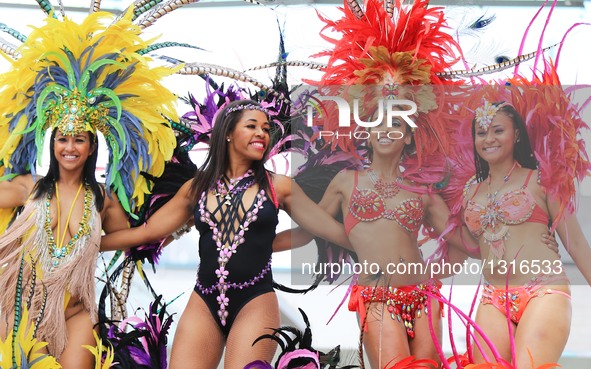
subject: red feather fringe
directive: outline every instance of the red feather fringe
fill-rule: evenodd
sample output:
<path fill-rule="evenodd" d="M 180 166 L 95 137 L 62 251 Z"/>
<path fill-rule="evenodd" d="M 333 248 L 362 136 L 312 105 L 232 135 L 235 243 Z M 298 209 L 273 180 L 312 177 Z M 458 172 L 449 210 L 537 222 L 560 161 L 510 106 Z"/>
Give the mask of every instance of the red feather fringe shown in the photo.
<path fill-rule="evenodd" d="M 396 1 L 394 10 L 395 18 L 389 16 L 380 0 L 365 0 L 365 13 L 361 18 L 347 6 L 342 9 L 343 17 L 335 22 L 319 16 L 326 25 L 321 33 L 322 37 L 333 45 L 332 49 L 320 53 L 314 56 L 329 56 L 328 65 L 321 80 L 307 82 L 319 86 L 382 85 L 387 82 L 402 85 L 457 85 L 441 78 L 435 74 L 449 69 L 457 60 L 456 55 L 460 55 L 459 46 L 451 35 L 442 31 L 446 26 L 442 7 L 427 8 L 428 0 L 417 0 L 410 6 L 403 6 L 400 0 Z M 423 173 L 429 173 L 429 169 L 423 165 L 422 173 L 418 173 L 418 166 L 426 164 L 430 166 L 430 159 L 445 157 L 450 146 L 446 132 L 446 122 L 453 114 L 447 104 L 446 94 L 435 92 L 437 108 L 419 116 L 415 137 L 417 150 L 415 160 L 409 160 L 405 166 L 408 174 L 414 173 L 416 177 L 424 178 Z M 340 138 L 333 137 L 327 140 L 333 150 L 337 148 L 352 153 L 356 151 L 358 143 L 346 136 L 356 131 L 354 125 L 346 128 L 337 126 L 337 120 L 326 118 L 321 129 L 340 133 Z M 341 34 L 341 38 L 336 39 L 326 35 L 327 30 Z M 429 182 L 423 179 L 423 183 Z"/>

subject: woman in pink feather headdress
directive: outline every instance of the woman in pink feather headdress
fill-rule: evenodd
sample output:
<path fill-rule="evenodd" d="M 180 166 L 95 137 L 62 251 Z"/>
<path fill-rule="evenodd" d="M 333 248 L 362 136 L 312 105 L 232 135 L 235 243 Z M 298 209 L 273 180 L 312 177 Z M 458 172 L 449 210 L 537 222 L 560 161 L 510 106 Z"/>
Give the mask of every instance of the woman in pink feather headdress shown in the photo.
<path fill-rule="evenodd" d="M 571 315 L 570 289 L 560 256 L 555 252 L 545 247 L 532 235 L 555 230 L 587 282 L 591 284 L 591 249 L 574 214 L 575 180 L 581 180 L 589 171 L 591 166 L 586 156 L 584 143 L 579 136 L 580 129 L 587 127 L 580 117 L 580 109 L 569 100 L 570 94 L 559 85 L 554 66 L 545 62 L 545 70 L 530 81 L 520 77 L 513 77 L 505 87 L 487 86 L 473 94 L 472 106 L 476 106 L 471 124 L 476 179 L 467 184 L 462 204 L 463 220 L 474 237 L 478 239 L 483 262 L 484 283 L 476 320 L 498 352 L 474 348 L 474 362 L 505 361 L 519 368 L 535 366 L 558 361 L 569 335 Z"/>

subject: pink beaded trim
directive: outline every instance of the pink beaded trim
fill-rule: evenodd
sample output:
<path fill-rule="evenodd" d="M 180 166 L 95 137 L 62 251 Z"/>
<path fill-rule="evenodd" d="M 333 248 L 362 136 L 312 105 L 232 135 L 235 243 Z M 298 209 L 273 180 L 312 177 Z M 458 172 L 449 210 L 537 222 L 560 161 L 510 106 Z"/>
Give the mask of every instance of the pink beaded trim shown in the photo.
<path fill-rule="evenodd" d="M 226 289 L 243 289 L 254 285 L 264 278 L 267 273 L 271 270 L 272 261 L 270 258 L 267 264 L 258 275 L 245 282 L 238 283 L 234 282 L 230 283 L 226 283 Z M 219 282 L 207 288 L 203 287 L 199 281 L 197 281 L 196 286 L 202 294 L 207 295 L 214 293 L 218 289 L 220 284 Z"/>
<path fill-rule="evenodd" d="M 268 199 L 265 195 L 265 191 L 261 189 L 257 194 L 252 209 L 245 214 L 245 218 L 239 232 L 233 235 L 232 243 L 228 244 L 222 244 L 223 238 L 219 229 L 211 214 L 205 207 L 205 201 L 207 196 L 207 192 L 203 193 L 199 201 L 199 210 L 201 214 L 200 220 L 208 225 L 213 232 L 212 238 L 216 245 L 219 255 L 218 259 L 219 267 L 215 271 L 218 281 L 213 287 L 219 292 L 219 296 L 216 298 L 219 306 L 218 316 L 223 327 L 225 326 L 228 315 L 226 308 L 229 303 L 229 298 L 226 297 L 226 291 L 234 285 L 240 286 L 242 283 L 228 283 L 229 271 L 224 268 L 234 253 L 236 253 L 238 246 L 245 242 L 244 236 L 251 222 L 256 221 L 258 212 L 263 206 L 263 203 Z M 243 282 L 248 284 L 250 282 Z"/>
<path fill-rule="evenodd" d="M 230 108 L 226 111 L 226 115 L 237 111 L 246 110 L 257 110 L 269 115 L 269 111 L 267 109 L 260 106 L 249 103 L 250 104 L 242 105 L 237 105 L 231 108 Z"/>

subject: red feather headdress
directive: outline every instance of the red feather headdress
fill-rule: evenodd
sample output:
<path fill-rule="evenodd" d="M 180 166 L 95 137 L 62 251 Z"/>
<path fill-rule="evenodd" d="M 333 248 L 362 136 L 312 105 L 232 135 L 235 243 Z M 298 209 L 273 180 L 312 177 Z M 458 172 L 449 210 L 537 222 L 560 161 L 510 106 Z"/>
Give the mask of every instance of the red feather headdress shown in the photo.
<path fill-rule="evenodd" d="M 416 154 L 406 157 L 404 162 L 405 176 L 422 183 L 432 184 L 441 180 L 450 143 L 446 131 L 447 120 L 453 118 L 453 96 L 446 91 L 448 85 L 457 85 L 437 75 L 450 70 L 460 54 L 458 45 L 451 35 L 442 31 L 446 28 L 444 14 L 441 7 L 427 8 L 428 0 L 417 0 L 411 5 L 403 5 L 401 1 L 385 2 L 378 0 L 366 0 L 363 8 L 346 6 L 342 9 L 343 17 L 335 22 L 321 17 L 325 25 L 321 36 L 333 45 L 332 49 L 316 54 L 317 57 L 328 56 L 329 60 L 322 79 L 310 83 L 319 87 L 320 93 L 327 88 L 333 93 L 335 88 L 341 88 L 343 95 L 351 97 L 351 90 L 357 91 L 354 96 L 360 96 L 360 86 L 366 86 L 370 92 L 364 96 L 363 106 L 374 106 L 378 98 L 389 99 L 406 99 L 416 102 L 418 115 L 415 132 Z M 359 142 L 350 138 L 351 134 L 363 127 L 337 127 L 335 104 L 322 104 L 323 115 L 318 120 L 322 130 L 336 132 L 327 142 L 333 150 L 339 149 L 351 153 L 357 152 Z M 338 39 L 325 35 L 328 30 L 342 35 Z"/>

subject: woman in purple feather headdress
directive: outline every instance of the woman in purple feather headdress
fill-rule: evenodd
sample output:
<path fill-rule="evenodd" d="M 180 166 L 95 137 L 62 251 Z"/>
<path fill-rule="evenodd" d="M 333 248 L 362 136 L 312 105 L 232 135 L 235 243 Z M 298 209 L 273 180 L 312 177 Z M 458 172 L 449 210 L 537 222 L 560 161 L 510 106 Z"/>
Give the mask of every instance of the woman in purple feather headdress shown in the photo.
<path fill-rule="evenodd" d="M 210 149 L 204 163 L 193 179 L 186 182 L 172 199 L 152 216 L 143 226 L 110 234 L 103 237 L 102 248 L 128 247 L 154 241 L 170 235 L 193 217 L 200 236 L 199 242 L 200 264 L 196 285 L 178 325 L 173 345 L 170 368 L 216 368 L 225 349 L 224 363 L 227 368 L 241 368 L 255 360 L 271 361 L 277 347 L 273 342 L 252 343 L 268 329 L 279 325 L 279 310 L 273 287 L 271 268 L 271 256 L 278 210 L 283 209 L 292 215 L 297 222 L 310 231 L 340 244 L 349 245 L 342 226 L 323 211 L 306 212 L 307 205 L 318 209 L 312 201 L 292 206 L 292 196 L 299 196 L 302 190 L 287 177 L 271 173 L 263 167 L 271 147 L 270 133 L 273 123 L 267 109 L 252 100 L 239 100 L 227 104 L 216 116 L 209 142 Z"/>

